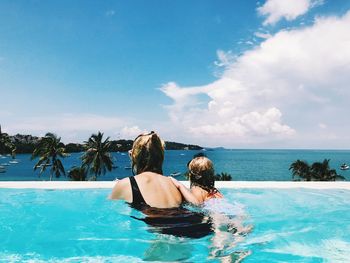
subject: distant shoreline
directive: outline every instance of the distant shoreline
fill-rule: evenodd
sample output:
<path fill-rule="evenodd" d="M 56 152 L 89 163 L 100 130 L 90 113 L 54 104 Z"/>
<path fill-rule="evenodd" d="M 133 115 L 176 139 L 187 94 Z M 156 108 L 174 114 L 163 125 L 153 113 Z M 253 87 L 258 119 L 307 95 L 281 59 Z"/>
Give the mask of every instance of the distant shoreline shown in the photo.
<path fill-rule="evenodd" d="M 29 135 L 25 135 L 17 134 L 18 135 L 9 136 L 11 140 L 14 144 L 16 148 L 16 154 L 32 153 L 41 138 L 36 136 Z M 134 141 L 132 140 L 119 139 L 121 140 L 112 140 L 111 143 L 110 152 L 126 152 L 130 150 Z M 202 150 L 205 148 L 198 145 L 188 144 L 167 141 L 165 142 L 166 150 Z M 80 143 L 68 143 L 66 144 L 62 143 L 62 146 L 65 147 L 67 153 L 73 153 L 84 152 L 84 144 Z"/>

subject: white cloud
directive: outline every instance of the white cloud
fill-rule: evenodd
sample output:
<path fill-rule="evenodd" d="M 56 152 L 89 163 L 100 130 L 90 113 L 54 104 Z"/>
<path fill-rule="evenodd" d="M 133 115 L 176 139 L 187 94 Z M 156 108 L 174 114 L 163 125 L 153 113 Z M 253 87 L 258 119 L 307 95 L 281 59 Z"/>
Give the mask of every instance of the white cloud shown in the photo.
<path fill-rule="evenodd" d="M 256 32 L 255 31 L 254 35 L 259 38 L 266 39 L 270 38 L 272 35 L 268 33 Z"/>
<path fill-rule="evenodd" d="M 129 139 L 133 139 L 137 136 L 141 134 L 146 132 L 146 131 L 141 129 L 137 126 L 133 126 L 129 127 L 130 126 L 124 126 L 121 130 L 120 134 L 121 138 Z"/>
<path fill-rule="evenodd" d="M 257 9 L 259 14 L 267 17 L 263 24 L 266 25 L 272 25 L 276 23 L 283 18 L 289 21 L 293 20 L 302 15 L 308 12 L 308 10 L 314 6 L 323 3 L 319 0 L 267 0 L 264 5 Z"/>
<path fill-rule="evenodd" d="M 222 50 L 218 50 L 217 53 L 218 60 L 214 62 L 215 65 L 219 67 L 224 67 L 228 66 L 233 63 L 236 57 L 233 55 L 231 51 L 226 52 Z"/>
<path fill-rule="evenodd" d="M 243 142 L 248 143 L 267 142 L 289 138 L 283 142 L 283 147 L 294 140 L 301 142 L 313 141 L 317 137 L 331 138 L 327 134 L 338 134 L 331 139 L 349 138 L 345 131 L 350 129 L 350 124 L 346 124 L 340 116 L 345 116 L 350 114 L 348 106 L 350 75 L 350 11 L 342 17 L 330 17 L 318 18 L 312 26 L 288 31 L 281 31 L 262 42 L 260 46 L 255 47 L 245 53 L 226 66 L 226 70 L 218 80 L 207 85 L 194 87 L 182 87 L 173 82 L 163 86 L 162 91 L 175 102 L 167 108 L 175 127 L 202 142 L 211 139 L 206 145 L 236 145 Z M 328 128 L 323 132 L 317 125 L 327 119 Z"/>
<path fill-rule="evenodd" d="M 327 125 L 323 123 L 320 123 L 318 124 L 319 128 L 324 129 L 328 128 L 327 127 Z"/>

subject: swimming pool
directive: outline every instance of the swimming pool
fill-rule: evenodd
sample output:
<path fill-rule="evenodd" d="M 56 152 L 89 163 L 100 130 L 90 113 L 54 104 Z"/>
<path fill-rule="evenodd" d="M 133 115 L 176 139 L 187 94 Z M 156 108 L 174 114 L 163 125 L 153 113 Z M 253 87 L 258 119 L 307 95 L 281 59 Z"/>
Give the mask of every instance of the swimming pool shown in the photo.
<path fill-rule="evenodd" d="M 232 214 L 236 213 L 245 226 L 253 225 L 253 230 L 245 235 L 239 235 L 223 230 L 218 234 L 211 234 L 201 238 L 185 238 L 151 232 L 148 225 L 143 222 L 129 217 L 132 215 L 137 217 L 141 216 L 140 212 L 134 210 L 120 201 L 111 201 L 107 199 L 110 189 L 85 189 L 63 190 L 25 189 L 0 189 L 0 262 L 49 261 L 79 262 L 83 261 L 100 262 L 140 262 L 144 260 L 200 262 L 208 261 L 217 262 L 221 259 L 231 257 L 235 259 L 246 256 L 243 262 L 346 262 L 350 253 L 350 190 L 336 189 L 323 190 L 298 188 L 294 189 L 251 189 L 223 189 L 226 198 L 230 204 L 237 208 Z"/>

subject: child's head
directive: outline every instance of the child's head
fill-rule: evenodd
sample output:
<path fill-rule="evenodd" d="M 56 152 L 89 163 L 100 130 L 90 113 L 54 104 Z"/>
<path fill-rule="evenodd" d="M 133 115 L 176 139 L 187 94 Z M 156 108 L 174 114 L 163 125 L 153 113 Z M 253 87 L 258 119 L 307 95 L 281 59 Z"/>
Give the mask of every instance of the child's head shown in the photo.
<path fill-rule="evenodd" d="M 188 165 L 189 172 L 189 176 L 191 187 L 194 186 L 198 186 L 209 192 L 216 191 L 214 184 L 215 183 L 214 170 L 213 164 L 207 157 L 201 156 L 202 157 L 197 157 L 190 161 Z"/>

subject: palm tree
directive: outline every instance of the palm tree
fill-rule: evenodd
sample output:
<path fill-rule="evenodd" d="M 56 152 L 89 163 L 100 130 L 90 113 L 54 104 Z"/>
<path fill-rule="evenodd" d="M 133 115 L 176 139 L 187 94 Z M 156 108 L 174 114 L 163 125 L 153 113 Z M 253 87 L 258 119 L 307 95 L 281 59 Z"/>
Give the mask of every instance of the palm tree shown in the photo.
<path fill-rule="evenodd" d="M 107 170 L 111 171 L 113 166 L 113 162 L 112 157 L 109 151 L 111 143 L 108 136 L 103 142 L 103 133 L 99 132 L 96 134 L 92 134 L 90 138 L 85 142 L 84 147 L 86 150 L 82 157 L 82 167 L 86 168 L 90 173 L 94 175 L 91 179 L 95 181 L 100 174 L 105 174 Z"/>
<path fill-rule="evenodd" d="M 15 154 L 16 148 L 14 144 L 11 140 L 9 135 L 6 133 L 2 133 L 1 128 L 1 124 L 0 126 L 0 154 L 5 154 L 10 153 L 13 159 L 14 157 L 15 159 Z"/>
<path fill-rule="evenodd" d="M 299 180 L 302 179 L 306 181 L 331 181 L 342 180 L 346 179 L 342 176 L 337 174 L 336 170 L 330 168 L 329 164 L 330 160 L 325 158 L 323 162 L 316 162 L 311 165 L 311 167 L 304 161 L 302 161 L 298 160 L 292 163 L 289 169 L 290 170 L 292 170 L 293 177 L 294 179 L 298 178 Z"/>
<path fill-rule="evenodd" d="M 215 176 L 215 180 L 218 181 L 230 181 L 232 180 L 232 176 L 230 174 L 225 172 L 221 172 L 221 174 L 216 174 Z"/>
<path fill-rule="evenodd" d="M 73 166 L 71 170 L 68 172 L 68 176 L 71 180 L 76 181 L 86 181 L 87 177 L 87 172 L 85 167 L 81 166 L 79 167 Z"/>
<path fill-rule="evenodd" d="M 311 169 L 311 173 L 314 180 L 321 181 L 329 181 L 344 180 L 345 178 L 337 174 L 336 170 L 332 169 L 331 170 L 329 164 L 330 160 L 331 159 L 324 159 L 324 161 L 322 162 L 316 162 L 312 164 Z"/>
<path fill-rule="evenodd" d="M 33 152 L 31 159 L 39 158 L 39 161 L 34 165 L 34 170 L 40 168 L 40 176 L 46 169 L 46 168 L 50 166 L 50 182 L 52 179 L 54 174 L 57 179 L 61 174 L 65 175 L 65 171 L 62 163 L 60 158 L 64 158 L 69 155 L 65 151 L 64 144 L 60 142 L 61 138 L 52 133 L 47 133 L 39 142 Z"/>
<path fill-rule="evenodd" d="M 298 159 L 297 161 L 293 162 L 290 166 L 289 170 L 292 170 L 293 179 L 296 180 L 298 180 L 303 179 L 307 181 L 311 181 L 310 167 L 309 166 L 307 162 L 303 161 L 302 161 Z"/>

